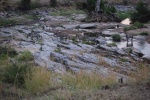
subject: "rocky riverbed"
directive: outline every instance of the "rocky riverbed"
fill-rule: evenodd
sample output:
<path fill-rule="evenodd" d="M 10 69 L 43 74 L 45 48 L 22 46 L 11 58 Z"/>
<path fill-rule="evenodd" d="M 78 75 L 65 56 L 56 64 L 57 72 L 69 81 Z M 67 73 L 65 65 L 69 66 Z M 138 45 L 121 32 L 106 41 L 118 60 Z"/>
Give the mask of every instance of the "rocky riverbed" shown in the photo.
<path fill-rule="evenodd" d="M 50 12 L 37 11 L 35 12 L 41 16 L 38 21 L 22 25 L 18 25 L 7 27 L 0 27 L 0 36 L 1 45 L 9 45 L 15 48 L 19 52 L 26 50 L 31 51 L 34 56 L 35 64 L 36 64 L 42 67 L 46 67 L 50 70 L 60 73 L 64 73 L 69 70 L 73 72 L 78 72 L 82 70 L 89 72 L 94 71 L 101 73 L 103 75 L 107 75 L 111 73 L 115 74 L 119 77 L 127 78 L 129 74 L 136 70 L 135 62 L 139 61 L 141 62 L 146 58 L 149 62 L 150 52 L 146 51 L 142 52 L 143 48 L 139 48 L 135 45 L 132 47 L 126 47 L 126 36 L 123 30 L 125 25 L 118 23 L 90 23 L 80 22 L 87 16 L 84 14 L 73 14 L 70 16 L 51 16 Z M 115 44 L 117 45 L 112 45 L 113 42 L 111 36 L 114 34 L 120 34 L 122 38 L 121 42 Z M 134 43 L 136 44 L 141 36 L 136 36 L 134 39 Z M 146 43 L 146 50 L 150 50 L 150 44 Z M 144 53 L 146 55 L 143 60 Z M 34 13 L 35 11 L 30 12 Z"/>

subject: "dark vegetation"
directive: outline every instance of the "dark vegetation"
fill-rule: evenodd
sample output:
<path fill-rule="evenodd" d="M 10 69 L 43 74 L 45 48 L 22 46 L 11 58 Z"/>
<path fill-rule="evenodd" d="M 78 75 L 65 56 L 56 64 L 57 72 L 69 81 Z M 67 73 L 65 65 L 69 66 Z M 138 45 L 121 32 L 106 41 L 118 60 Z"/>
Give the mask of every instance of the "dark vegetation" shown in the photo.
<path fill-rule="evenodd" d="M 137 5 L 136 6 L 136 10 L 133 14 L 132 12 L 131 19 L 131 20 L 133 23 L 137 21 L 143 23 L 148 23 L 146 22 L 150 21 L 150 10 L 148 6 L 149 5 L 143 2 L 144 1 L 139 1 Z"/>

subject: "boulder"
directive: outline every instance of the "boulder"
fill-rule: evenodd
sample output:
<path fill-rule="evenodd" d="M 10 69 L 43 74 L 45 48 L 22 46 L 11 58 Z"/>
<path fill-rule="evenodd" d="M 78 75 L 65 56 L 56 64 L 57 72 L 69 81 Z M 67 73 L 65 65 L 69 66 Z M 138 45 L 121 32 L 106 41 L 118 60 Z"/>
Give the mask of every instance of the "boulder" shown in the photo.
<path fill-rule="evenodd" d="M 97 27 L 97 25 L 95 24 L 81 24 L 80 27 L 80 29 L 96 29 Z"/>

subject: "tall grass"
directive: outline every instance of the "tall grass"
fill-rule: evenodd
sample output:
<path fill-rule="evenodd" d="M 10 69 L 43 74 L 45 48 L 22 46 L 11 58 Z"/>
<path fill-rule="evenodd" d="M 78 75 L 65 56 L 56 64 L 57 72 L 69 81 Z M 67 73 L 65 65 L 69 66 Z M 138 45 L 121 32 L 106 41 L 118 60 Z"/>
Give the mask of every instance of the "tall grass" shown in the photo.
<path fill-rule="evenodd" d="M 111 85 L 116 83 L 116 79 L 114 75 L 109 75 L 111 76 L 104 77 L 97 73 L 87 73 L 83 71 L 80 72 L 75 75 L 64 75 L 62 79 L 63 84 L 67 85 L 72 89 L 88 89 L 86 90 L 91 89 L 100 89 L 102 86 L 107 85 Z"/>
<path fill-rule="evenodd" d="M 139 64 L 139 67 L 138 67 L 136 72 L 131 73 L 132 81 L 137 83 L 146 82 L 150 80 L 150 67 L 143 64 Z"/>
<path fill-rule="evenodd" d="M 52 85 L 51 76 L 50 70 L 49 72 L 47 69 L 38 67 L 34 67 L 30 70 L 32 71 L 31 74 L 29 72 L 25 79 L 25 90 L 29 93 L 33 94 L 34 93 L 38 93 L 42 91 L 47 87 L 51 85 Z"/>

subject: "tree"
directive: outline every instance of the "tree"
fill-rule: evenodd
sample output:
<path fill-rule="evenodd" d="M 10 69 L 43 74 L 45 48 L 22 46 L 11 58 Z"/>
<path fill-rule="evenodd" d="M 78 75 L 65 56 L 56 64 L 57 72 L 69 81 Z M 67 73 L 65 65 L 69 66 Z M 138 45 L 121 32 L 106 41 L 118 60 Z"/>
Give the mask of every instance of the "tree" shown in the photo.
<path fill-rule="evenodd" d="M 100 11 L 100 6 L 101 0 L 97 0 L 95 6 L 95 11 L 98 12 Z"/>
<path fill-rule="evenodd" d="M 31 9 L 31 0 L 21 0 L 19 8 L 22 10 L 27 10 Z"/>
<path fill-rule="evenodd" d="M 146 5 L 143 1 L 139 1 L 137 5 L 136 6 L 136 11 L 132 13 L 134 14 L 131 15 L 131 21 L 134 22 L 138 21 L 139 22 L 145 23 L 149 21 L 150 21 L 150 11 L 147 4 Z"/>

